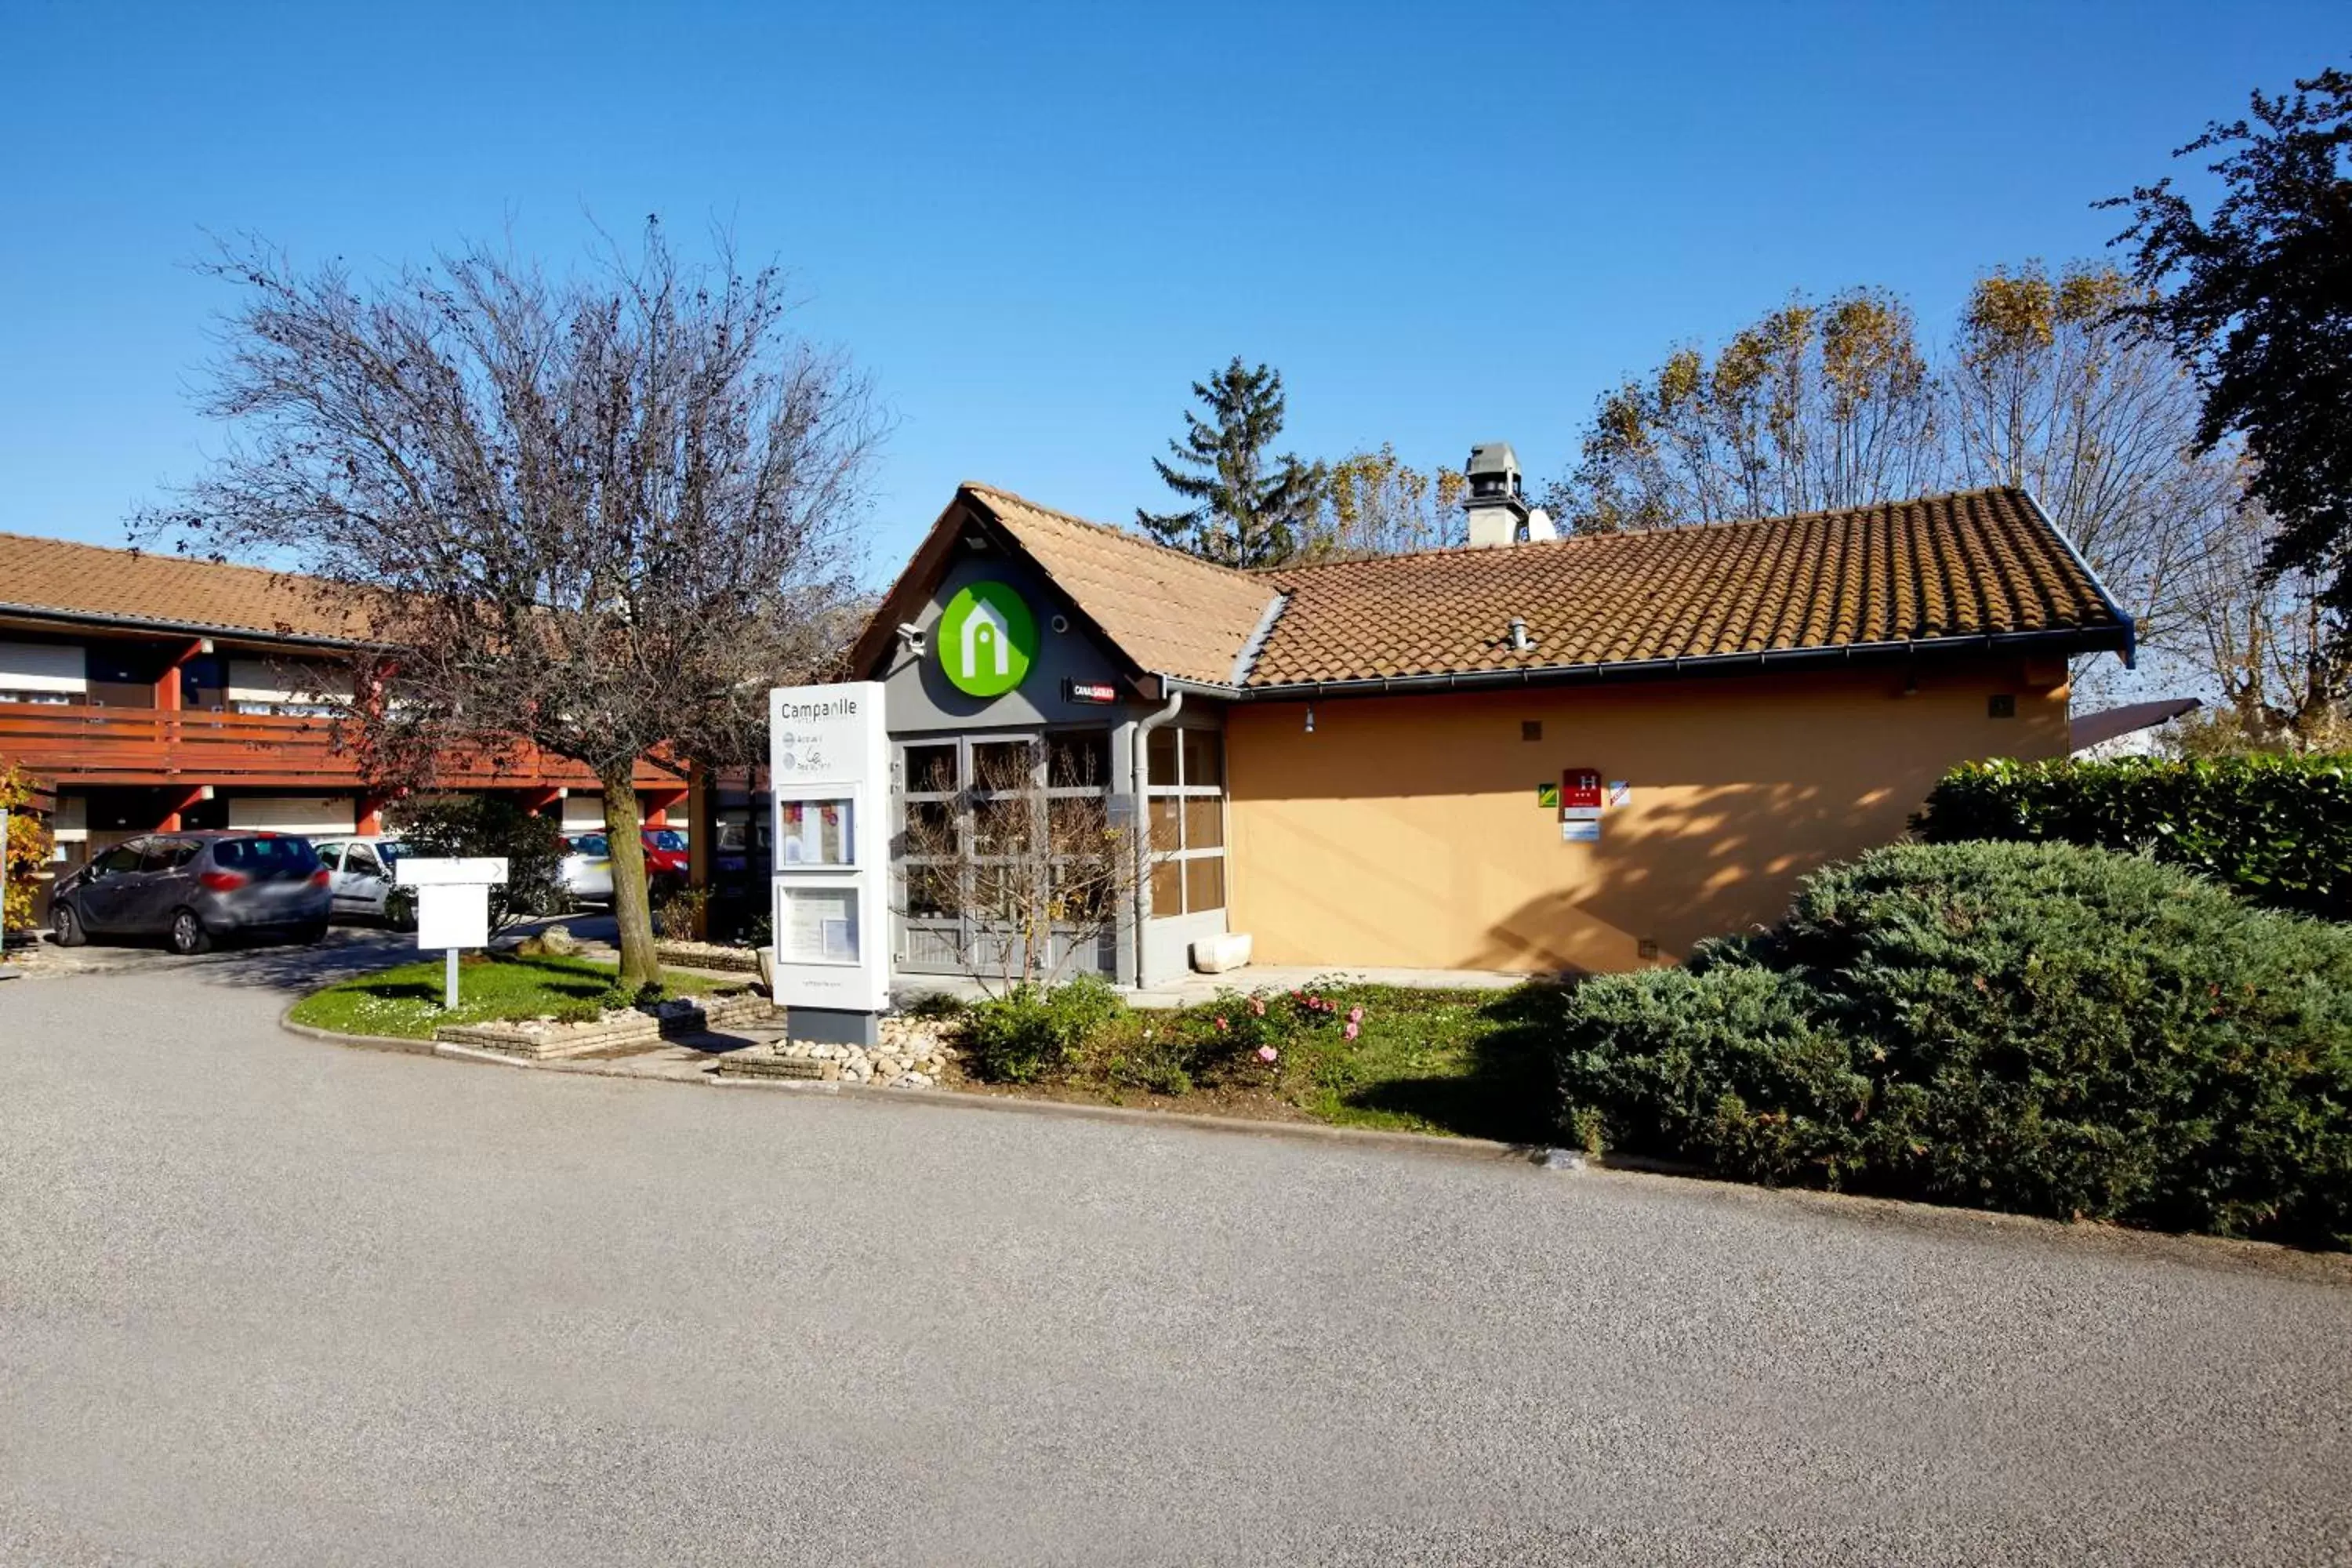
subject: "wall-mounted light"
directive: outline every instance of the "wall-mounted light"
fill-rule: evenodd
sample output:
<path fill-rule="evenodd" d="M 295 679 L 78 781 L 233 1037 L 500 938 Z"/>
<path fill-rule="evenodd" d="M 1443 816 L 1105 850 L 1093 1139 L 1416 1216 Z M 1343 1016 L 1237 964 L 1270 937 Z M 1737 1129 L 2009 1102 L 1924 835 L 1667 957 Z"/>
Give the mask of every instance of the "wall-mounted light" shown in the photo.
<path fill-rule="evenodd" d="M 1314 706 L 1310 703 L 1306 706 L 1304 728 L 1306 733 L 1311 734 L 1315 732 L 1316 725 Z"/>

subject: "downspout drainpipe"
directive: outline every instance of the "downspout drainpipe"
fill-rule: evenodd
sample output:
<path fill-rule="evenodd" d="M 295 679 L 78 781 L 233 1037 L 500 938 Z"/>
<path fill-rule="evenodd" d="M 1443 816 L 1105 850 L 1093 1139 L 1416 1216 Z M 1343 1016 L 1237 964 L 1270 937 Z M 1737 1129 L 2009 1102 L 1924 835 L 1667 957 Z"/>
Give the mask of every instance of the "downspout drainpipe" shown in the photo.
<path fill-rule="evenodd" d="M 1185 691 L 1180 687 L 1171 691 L 1164 707 L 1139 721 L 1132 743 L 1131 770 L 1135 805 L 1136 854 L 1138 883 L 1133 895 L 1135 937 L 1136 983 L 1139 988 L 1144 983 L 1150 882 L 1150 834 L 1149 806 L 1149 734 L 1176 717 L 1183 705 Z"/>

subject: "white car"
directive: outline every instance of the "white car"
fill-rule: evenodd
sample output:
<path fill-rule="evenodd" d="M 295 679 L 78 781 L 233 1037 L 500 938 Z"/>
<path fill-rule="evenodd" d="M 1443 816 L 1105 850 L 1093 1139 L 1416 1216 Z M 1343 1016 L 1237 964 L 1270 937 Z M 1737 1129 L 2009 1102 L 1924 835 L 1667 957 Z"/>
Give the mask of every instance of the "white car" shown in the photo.
<path fill-rule="evenodd" d="M 602 832 L 566 836 L 560 874 L 562 889 L 575 901 L 608 904 L 614 896 L 613 871 L 608 838 Z"/>
<path fill-rule="evenodd" d="M 398 840 L 373 837 L 313 839 L 313 847 L 331 875 L 331 913 L 334 917 L 373 919 L 402 931 L 414 929 L 416 913 L 413 891 L 394 888 L 393 867 L 405 848 Z"/>

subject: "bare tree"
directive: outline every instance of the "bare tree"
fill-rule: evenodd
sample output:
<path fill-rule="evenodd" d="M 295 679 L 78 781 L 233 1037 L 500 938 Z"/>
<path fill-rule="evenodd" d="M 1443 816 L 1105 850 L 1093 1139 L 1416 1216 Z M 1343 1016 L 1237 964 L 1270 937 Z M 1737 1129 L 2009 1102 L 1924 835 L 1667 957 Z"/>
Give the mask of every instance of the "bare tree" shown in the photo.
<path fill-rule="evenodd" d="M 361 689 L 351 721 L 364 757 L 382 771 L 411 770 L 444 749 L 531 745 L 587 765 L 603 784 L 625 985 L 656 975 L 633 767 L 650 753 L 737 763 L 755 751 L 770 685 L 801 680 L 829 659 L 878 426 L 865 382 L 841 359 L 793 336 L 777 269 L 740 270 L 724 243 L 711 265 L 681 263 L 653 220 L 634 255 L 608 244 L 595 267 L 562 279 L 478 245 L 363 287 L 339 263 L 302 272 L 261 245 L 225 249 L 205 269 L 242 289 L 199 405 L 234 426 L 227 454 L 175 507 L 146 521 L 180 532 L 183 549 L 258 554 L 310 573 L 381 648 L 383 682 Z"/>
<path fill-rule="evenodd" d="M 1050 987 L 1067 976 L 1087 954 L 1099 952 L 1138 889 L 1138 847 L 1132 831 L 1116 820 L 1091 752 L 1020 741 L 973 746 L 974 763 L 961 789 L 935 791 L 944 798 L 908 802 L 899 847 L 904 876 L 898 892 L 898 913 L 946 929 L 960 967 L 999 996 L 1022 985 Z M 909 789 L 954 781 L 909 780 Z"/>
<path fill-rule="evenodd" d="M 1631 380 L 1601 399 L 1575 473 L 1547 496 L 1547 504 L 1579 531 L 1609 531 L 1812 511 L 1910 497 L 1936 488 L 1943 468 L 1937 383 L 1917 343 L 1916 322 L 1906 304 L 1885 290 L 1856 288 L 1817 306 L 1800 298 L 1731 337 L 1711 364 L 1696 348 L 1675 351 L 1647 380 Z"/>
<path fill-rule="evenodd" d="M 2226 510 L 2206 549 L 2184 572 L 2179 614 L 2165 649 L 2198 673 L 2221 700 L 2202 720 L 2184 726 L 2184 741 L 2196 751 L 2337 749 L 2352 743 L 2352 666 L 2343 656 L 2346 616 L 2330 606 L 2323 588 L 2335 572 L 2265 571 L 2278 530 L 2258 507 L 2249 503 Z"/>

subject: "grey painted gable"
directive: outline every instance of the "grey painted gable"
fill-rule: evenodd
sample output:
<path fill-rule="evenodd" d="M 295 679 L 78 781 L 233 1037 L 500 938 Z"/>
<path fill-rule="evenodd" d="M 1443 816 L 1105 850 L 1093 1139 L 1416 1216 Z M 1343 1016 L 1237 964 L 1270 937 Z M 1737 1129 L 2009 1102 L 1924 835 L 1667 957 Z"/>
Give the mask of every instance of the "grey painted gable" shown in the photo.
<path fill-rule="evenodd" d="M 1129 692 L 1118 662 L 1081 627 L 1066 597 L 1028 563 L 995 552 L 977 555 L 959 546 L 958 556 L 922 606 L 916 622 L 927 632 L 927 651 L 919 660 L 898 645 L 885 676 L 887 725 L 893 735 L 1067 723 L 1115 725 L 1149 708 L 1130 700 L 1109 706 L 1069 703 L 1063 699 L 1064 680 L 1108 681 Z M 1039 652 L 1019 688 L 996 698 L 977 699 L 953 688 L 940 668 L 937 629 L 946 604 L 968 584 L 987 579 L 1006 584 L 1022 596 L 1038 625 Z M 1065 618 L 1068 629 L 1054 630 L 1056 616 Z"/>

